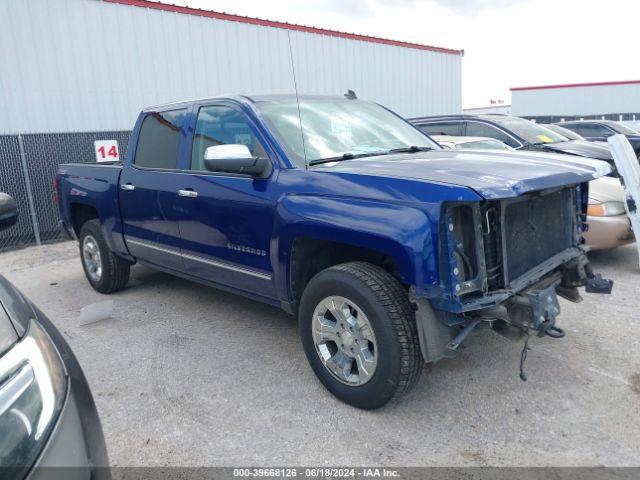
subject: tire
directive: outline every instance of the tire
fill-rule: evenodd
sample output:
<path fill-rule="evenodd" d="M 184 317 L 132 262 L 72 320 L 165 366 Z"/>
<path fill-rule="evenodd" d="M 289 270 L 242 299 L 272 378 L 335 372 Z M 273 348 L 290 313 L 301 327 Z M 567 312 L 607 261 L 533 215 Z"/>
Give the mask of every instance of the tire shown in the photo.
<path fill-rule="evenodd" d="M 102 234 L 99 221 L 95 219 L 84 223 L 81 228 L 79 238 L 80 258 L 87 279 L 93 288 L 100 293 L 109 294 L 123 289 L 129 280 L 130 270 L 130 264 L 117 256 L 109 249 Z"/>
<path fill-rule="evenodd" d="M 423 364 L 416 327 L 415 313 L 405 290 L 397 280 L 380 267 L 362 262 L 351 262 L 327 268 L 313 277 L 303 292 L 299 312 L 299 327 L 303 347 L 309 363 L 322 384 L 334 395 L 350 405 L 366 410 L 379 408 L 409 391 L 419 379 Z M 342 320 L 347 325 L 355 325 L 355 330 L 341 327 Z M 348 358 L 354 351 L 350 346 L 355 346 L 355 356 L 351 358 L 350 369 Z M 370 327 L 370 331 L 361 325 L 367 323 Z"/>

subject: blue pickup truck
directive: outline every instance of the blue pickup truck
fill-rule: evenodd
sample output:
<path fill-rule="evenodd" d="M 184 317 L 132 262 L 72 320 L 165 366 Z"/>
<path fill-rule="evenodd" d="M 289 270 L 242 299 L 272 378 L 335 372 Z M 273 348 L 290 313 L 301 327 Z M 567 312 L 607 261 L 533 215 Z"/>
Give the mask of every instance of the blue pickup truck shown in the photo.
<path fill-rule="evenodd" d="M 538 153 L 450 151 L 442 148 L 399 116 L 376 103 L 340 97 L 278 95 L 225 97 L 165 105 L 143 110 L 136 122 L 124 164 L 63 164 L 57 172 L 57 191 L 64 227 L 79 243 L 82 263 L 88 281 L 98 292 L 111 293 L 126 287 L 131 265 L 139 263 L 276 306 L 298 316 L 303 348 L 316 375 L 331 393 L 356 407 L 373 409 L 404 393 L 418 380 L 423 364 L 452 356 L 471 330 L 481 324 L 511 338 L 528 339 L 529 332 L 559 337 L 563 331 L 554 323 L 559 312 L 557 295 L 579 302 L 578 286 L 594 291 L 610 290 L 610 283 L 591 272 L 582 242 L 589 181 L 610 171 L 607 163 Z"/>

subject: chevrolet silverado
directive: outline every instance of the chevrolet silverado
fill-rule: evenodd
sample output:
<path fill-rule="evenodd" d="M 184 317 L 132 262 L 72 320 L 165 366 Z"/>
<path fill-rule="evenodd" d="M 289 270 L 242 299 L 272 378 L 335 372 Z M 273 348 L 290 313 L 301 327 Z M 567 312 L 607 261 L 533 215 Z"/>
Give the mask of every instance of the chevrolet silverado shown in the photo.
<path fill-rule="evenodd" d="M 219 97 L 146 108 L 138 117 L 123 164 L 61 164 L 55 181 L 64 228 L 79 241 L 80 258 L 88 281 L 98 292 L 111 293 L 126 287 L 131 265 L 138 263 L 283 308 L 298 317 L 303 350 L 318 379 L 337 397 L 359 408 L 375 409 L 407 391 L 419 379 L 423 364 L 452 356 L 471 331 L 481 325 L 513 339 L 525 339 L 520 374 L 530 332 L 559 338 L 565 333 L 555 324 L 560 308 L 557 295 L 579 302 L 578 287 L 586 285 L 587 291 L 609 292 L 612 283 L 591 272 L 582 241 L 589 181 L 610 172 L 610 166 L 600 161 L 533 152 L 444 150 L 402 118 L 378 104 L 352 98 L 285 95 Z"/>

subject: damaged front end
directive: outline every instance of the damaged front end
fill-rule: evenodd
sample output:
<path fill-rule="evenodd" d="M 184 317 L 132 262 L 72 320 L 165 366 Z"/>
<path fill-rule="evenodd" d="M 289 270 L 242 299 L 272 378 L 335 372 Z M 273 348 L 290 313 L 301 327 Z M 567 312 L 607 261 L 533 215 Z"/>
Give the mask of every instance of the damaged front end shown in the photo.
<path fill-rule="evenodd" d="M 521 361 L 521 378 L 527 379 L 522 371 L 530 334 L 562 338 L 565 332 L 555 323 L 560 311 L 558 295 L 575 303 L 583 300 L 577 288 L 585 286 L 587 292 L 610 294 L 613 282 L 591 272 L 581 233 L 586 230 L 585 217 L 587 184 L 527 193 L 518 197 L 478 202 L 454 202 L 443 205 L 441 220 L 440 294 L 421 299 L 414 291 L 413 300 L 418 307 L 416 315 L 421 346 L 425 361 L 433 362 L 445 357 L 451 357 L 473 329 L 480 325 L 490 326 L 495 332 L 514 340 L 525 340 Z"/>

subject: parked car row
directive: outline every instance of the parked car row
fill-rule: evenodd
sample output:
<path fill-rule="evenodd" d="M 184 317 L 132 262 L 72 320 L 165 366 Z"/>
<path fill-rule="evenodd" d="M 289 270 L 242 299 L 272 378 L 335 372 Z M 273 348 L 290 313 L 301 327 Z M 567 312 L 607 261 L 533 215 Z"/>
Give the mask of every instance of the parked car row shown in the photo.
<path fill-rule="evenodd" d="M 482 115 L 457 115 L 414 118 L 409 121 L 428 135 L 443 135 L 481 137 L 486 137 L 496 139 L 517 150 L 566 154 L 587 158 L 602 160 L 613 166 L 613 159 L 607 146 L 583 140 L 571 140 L 542 125 L 515 116 L 492 114 Z"/>
<path fill-rule="evenodd" d="M 640 133 L 633 129 L 619 122 L 608 120 L 581 120 L 577 121 L 569 121 L 556 124 L 574 132 L 591 141 L 604 142 L 610 137 L 616 134 L 623 134 L 631 144 L 637 156 L 640 156 Z"/>
<path fill-rule="evenodd" d="M 608 162 L 613 169 L 608 178 L 598 178 L 589 183 L 589 206 L 587 212 L 588 229 L 584 234 L 586 242 L 593 250 L 614 248 L 634 241 L 634 235 L 625 208 L 625 193 L 617 174 L 612 156 L 604 137 L 586 139 L 575 131 L 588 131 L 582 126 L 598 123 L 589 121 L 579 122 L 569 122 L 551 125 L 540 125 L 522 118 L 505 115 L 458 115 L 454 116 L 421 117 L 409 120 L 417 127 L 436 141 L 459 148 L 487 148 L 480 142 L 490 140 L 503 142 L 504 148 L 534 151 L 562 153 L 568 155 L 599 159 Z M 622 126 L 614 126 L 619 131 L 611 133 L 625 133 L 630 142 L 635 139 L 629 128 Z M 604 122 L 609 125 L 617 122 Z"/>

